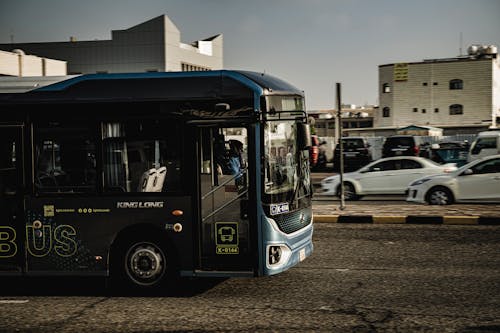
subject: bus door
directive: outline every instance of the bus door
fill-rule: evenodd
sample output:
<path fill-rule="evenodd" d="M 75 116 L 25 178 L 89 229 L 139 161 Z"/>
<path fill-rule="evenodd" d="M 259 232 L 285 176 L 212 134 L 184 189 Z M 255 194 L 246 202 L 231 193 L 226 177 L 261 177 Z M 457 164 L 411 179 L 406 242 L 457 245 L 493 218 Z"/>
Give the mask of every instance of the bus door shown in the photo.
<path fill-rule="evenodd" d="M 253 269 L 252 252 L 256 250 L 252 243 L 249 220 L 248 203 L 248 146 L 247 128 L 242 127 L 206 127 L 198 129 L 198 150 L 200 201 L 200 256 L 199 260 L 201 270 L 218 271 L 234 271 L 251 273 Z"/>
<path fill-rule="evenodd" d="M 22 133 L 22 126 L 12 126 L 0 125 L 0 273 L 21 273 L 23 265 L 23 251 L 22 247 L 24 235 L 22 231 L 23 221 L 23 174 Z"/>

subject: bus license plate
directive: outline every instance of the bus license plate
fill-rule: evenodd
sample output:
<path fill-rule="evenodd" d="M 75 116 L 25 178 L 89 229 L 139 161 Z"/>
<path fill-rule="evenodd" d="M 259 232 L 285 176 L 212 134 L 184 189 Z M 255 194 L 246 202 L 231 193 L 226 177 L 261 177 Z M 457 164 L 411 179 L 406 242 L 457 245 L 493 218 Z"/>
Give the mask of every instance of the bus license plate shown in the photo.
<path fill-rule="evenodd" d="M 304 260 L 305 260 L 306 256 L 306 252 L 305 247 L 303 250 L 302 248 L 299 252 L 299 260 L 300 262 Z"/>

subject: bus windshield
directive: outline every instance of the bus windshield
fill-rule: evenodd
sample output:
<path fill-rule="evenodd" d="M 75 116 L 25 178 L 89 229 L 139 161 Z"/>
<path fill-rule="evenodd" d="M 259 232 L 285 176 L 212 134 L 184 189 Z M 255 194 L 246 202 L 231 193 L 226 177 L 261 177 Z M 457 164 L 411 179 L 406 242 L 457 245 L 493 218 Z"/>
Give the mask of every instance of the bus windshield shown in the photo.
<path fill-rule="evenodd" d="M 298 180 L 297 169 L 296 138 L 296 132 L 295 121 L 272 121 L 265 124 L 265 155 L 266 159 L 265 182 L 265 194 L 276 194 L 288 192 L 294 189 Z"/>
<path fill-rule="evenodd" d="M 297 120 L 279 120 L 277 121 L 270 121 L 265 124 L 264 133 L 264 138 L 265 174 L 264 193 L 270 197 L 270 202 L 292 201 L 302 196 L 310 194 L 308 164 L 308 150 L 301 151 L 297 149 Z"/>

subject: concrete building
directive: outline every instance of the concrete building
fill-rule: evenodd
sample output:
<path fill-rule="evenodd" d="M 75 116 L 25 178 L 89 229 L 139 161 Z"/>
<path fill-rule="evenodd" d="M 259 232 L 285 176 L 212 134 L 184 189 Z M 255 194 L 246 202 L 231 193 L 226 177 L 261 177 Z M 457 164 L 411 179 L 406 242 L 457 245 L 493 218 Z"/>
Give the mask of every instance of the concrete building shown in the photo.
<path fill-rule="evenodd" d="M 473 46 L 468 49 L 469 55 L 446 59 L 437 59 L 425 60 L 421 62 L 389 64 L 379 66 L 379 109 L 374 118 L 374 127 L 380 131 L 387 131 L 411 125 L 439 127 L 444 129 L 444 134 L 474 133 L 492 127 L 500 126 L 500 61 L 497 56 L 497 48 L 493 46 Z"/>
<path fill-rule="evenodd" d="M 0 50 L 0 76 L 22 77 L 43 76 L 59 76 L 66 75 L 67 71 L 67 65 L 66 61 L 45 58 L 34 55 L 28 55 L 23 51 L 19 49 L 15 49 L 10 52 Z"/>
<path fill-rule="evenodd" d="M 356 135 L 358 131 L 365 131 L 370 128 L 373 128 L 373 115 L 375 110 L 373 106 L 357 107 L 354 105 L 342 105 L 342 113 L 341 113 L 343 132 L 343 136 L 351 136 Z M 338 137 L 339 134 L 337 128 L 337 111 L 332 109 L 333 110 L 328 110 L 308 111 L 310 118 L 310 122 L 314 127 L 316 134 L 321 137 Z"/>
<path fill-rule="evenodd" d="M 66 42 L 16 43 L 0 44 L 0 50 L 20 49 L 27 53 L 49 58 L 64 59 L 68 66 L 68 74 L 139 72 L 209 70 L 223 69 L 223 38 L 222 34 L 188 44 L 181 43 L 179 30 L 165 14 L 155 18 L 125 30 L 115 30 L 111 32 L 111 40 L 77 41 L 73 38 Z"/>

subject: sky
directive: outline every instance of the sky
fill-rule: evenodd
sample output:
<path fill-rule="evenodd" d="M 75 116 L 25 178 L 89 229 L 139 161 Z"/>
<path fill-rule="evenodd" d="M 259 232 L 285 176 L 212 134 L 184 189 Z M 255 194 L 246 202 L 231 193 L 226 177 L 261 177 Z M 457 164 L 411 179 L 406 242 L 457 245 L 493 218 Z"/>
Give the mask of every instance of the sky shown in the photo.
<path fill-rule="evenodd" d="M 181 31 L 181 42 L 188 43 L 222 33 L 224 37 L 224 68 L 252 70 L 271 74 L 288 81 L 305 92 L 307 110 L 331 109 L 335 107 L 335 83 L 342 83 L 342 103 L 359 105 L 378 104 L 378 66 L 391 63 L 420 61 L 426 59 L 453 57 L 467 52 L 467 47 L 472 44 L 493 44 L 500 47 L 500 0 L 232 0 L 0 0 L 0 43 L 68 41 L 72 35 L 79 41 L 111 39 L 111 30 L 126 29 L 165 13 Z"/>

